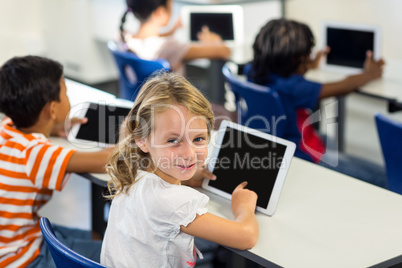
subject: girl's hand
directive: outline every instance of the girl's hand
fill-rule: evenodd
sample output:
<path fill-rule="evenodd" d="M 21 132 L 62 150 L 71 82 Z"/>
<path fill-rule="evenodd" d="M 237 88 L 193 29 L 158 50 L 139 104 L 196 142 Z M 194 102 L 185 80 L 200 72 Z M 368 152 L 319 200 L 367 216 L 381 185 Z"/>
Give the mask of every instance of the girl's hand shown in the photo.
<path fill-rule="evenodd" d="M 66 138 L 69 132 L 74 125 L 79 124 L 83 124 L 87 123 L 88 119 L 86 118 L 80 118 L 74 117 L 70 119 L 66 119 L 66 121 L 62 123 L 55 125 L 52 130 L 51 134 L 52 136 L 56 136 Z"/>
<path fill-rule="evenodd" d="M 182 184 L 185 185 L 192 187 L 201 187 L 202 185 L 203 179 L 206 178 L 212 180 L 216 180 L 216 176 L 207 169 L 208 168 L 203 167 L 200 169 L 198 169 L 194 176 L 190 179 L 186 181 L 182 181 Z"/>
<path fill-rule="evenodd" d="M 370 76 L 371 79 L 375 79 L 381 77 L 383 72 L 383 67 L 385 63 L 386 62 L 382 59 L 375 61 L 373 58 L 373 52 L 371 51 L 367 51 L 366 55 L 366 59 L 364 63 L 364 73 L 365 73 Z"/>
<path fill-rule="evenodd" d="M 222 38 L 217 34 L 213 32 L 210 31 L 208 26 L 203 26 L 201 30 L 202 31 L 197 34 L 198 41 L 205 43 L 218 43 L 222 42 Z"/>
<path fill-rule="evenodd" d="M 160 36 L 164 37 L 172 35 L 176 32 L 176 30 L 182 27 L 182 23 L 180 18 L 178 18 L 172 28 L 168 31 L 160 34 Z"/>
<path fill-rule="evenodd" d="M 231 202 L 232 210 L 236 218 L 241 214 L 245 212 L 250 212 L 254 213 L 258 196 L 255 192 L 245 188 L 247 185 L 247 181 L 245 181 L 238 185 L 235 189 L 232 194 L 232 198 Z"/>

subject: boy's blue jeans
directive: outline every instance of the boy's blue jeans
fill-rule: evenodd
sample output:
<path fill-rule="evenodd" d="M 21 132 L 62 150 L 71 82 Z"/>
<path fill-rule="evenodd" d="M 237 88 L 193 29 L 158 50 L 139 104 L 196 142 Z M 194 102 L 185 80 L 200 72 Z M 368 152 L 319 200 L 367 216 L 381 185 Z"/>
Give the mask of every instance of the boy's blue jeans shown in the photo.
<path fill-rule="evenodd" d="M 92 232 L 90 231 L 70 228 L 52 224 L 55 234 L 59 241 L 74 251 L 86 257 L 99 263 L 100 261 L 100 256 L 102 241 L 98 241 L 92 240 Z M 31 268 L 56 268 L 54 263 L 50 252 L 45 241 L 43 241 L 38 257 L 29 265 L 26 267 Z"/>

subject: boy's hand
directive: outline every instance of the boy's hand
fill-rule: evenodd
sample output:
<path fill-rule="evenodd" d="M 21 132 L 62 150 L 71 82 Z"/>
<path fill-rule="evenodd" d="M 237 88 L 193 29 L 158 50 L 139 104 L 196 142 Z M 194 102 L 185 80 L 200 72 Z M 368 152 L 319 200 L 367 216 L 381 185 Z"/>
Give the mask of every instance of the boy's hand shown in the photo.
<path fill-rule="evenodd" d="M 198 169 L 194 176 L 190 179 L 186 181 L 183 181 L 182 184 L 185 185 L 193 187 L 200 187 L 202 184 L 203 179 L 206 178 L 212 180 L 216 180 L 216 176 L 207 169 L 208 168 L 203 167 L 200 169 Z"/>
<path fill-rule="evenodd" d="M 68 134 L 72 127 L 73 126 L 77 124 L 83 124 L 87 123 L 88 119 L 86 118 L 80 118 L 74 117 L 70 119 L 65 119 L 67 120 L 63 123 L 58 124 L 53 127 L 51 134 L 52 136 L 56 136 L 66 138 Z"/>
<path fill-rule="evenodd" d="M 197 37 L 200 42 L 207 43 L 213 43 L 222 42 L 222 37 L 217 34 L 213 32 L 210 31 L 208 26 L 203 26 L 201 30 L 202 31 L 197 34 Z"/>
<path fill-rule="evenodd" d="M 322 57 L 323 57 L 329 54 L 330 50 L 330 48 L 328 47 L 326 47 L 322 50 L 318 51 L 313 59 L 312 58 L 308 67 L 310 69 L 315 69 L 319 67 Z"/>
<path fill-rule="evenodd" d="M 385 65 L 385 61 L 382 59 L 375 61 L 373 58 L 373 52 L 371 51 L 367 51 L 366 55 L 366 59 L 364 63 L 364 73 L 368 74 L 372 79 L 375 79 L 381 77 L 383 72 L 383 66 Z"/>
<path fill-rule="evenodd" d="M 245 181 L 238 185 L 233 192 L 232 195 L 231 205 L 233 213 L 234 213 L 235 217 L 238 217 L 242 213 L 251 211 L 254 212 L 256 208 L 256 204 L 258 196 L 255 192 L 245 188 L 247 185 L 247 181 Z"/>

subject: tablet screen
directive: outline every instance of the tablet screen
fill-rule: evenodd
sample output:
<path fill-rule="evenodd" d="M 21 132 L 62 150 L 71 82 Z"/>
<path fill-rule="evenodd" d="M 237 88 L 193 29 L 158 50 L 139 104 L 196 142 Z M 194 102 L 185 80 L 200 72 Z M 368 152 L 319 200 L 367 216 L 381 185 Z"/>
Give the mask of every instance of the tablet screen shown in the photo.
<path fill-rule="evenodd" d="M 223 40 L 227 41 L 234 40 L 234 35 L 233 14 L 231 13 L 191 13 L 190 18 L 190 29 L 191 41 L 198 41 L 197 35 L 201 30 L 203 26 L 208 26 L 211 31 L 216 33 L 220 35 Z"/>
<path fill-rule="evenodd" d="M 213 172 L 219 178 L 215 181 L 209 181 L 209 186 L 217 188 L 231 195 L 233 191 L 242 181 L 248 181 L 247 188 L 256 192 L 258 196 L 257 205 L 263 208 L 267 208 L 281 165 L 285 155 L 286 146 L 233 128 L 227 126 L 215 164 Z"/>
<path fill-rule="evenodd" d="M 327 64 L 343 66 L 357 68 L 363 68 L 364 63 L 366 56 L 366 51 L 369 50 L 374 51 L 374 43 L 375 33 L 372 31 L 359 30 L 335 28 L 328 27 L 326 30 L 327 44 L 330 48 L 330 52 L 327 56 Z"/>
<path fill-rule="evenodd" d="M 87 111 L 85 115 L 88 119 L 88 123 L 81 125 L 77 133 L 76 138 L 79 139 L 103 143 L 108 144 L 115 144 L 118 142 L 119 134 L 119 130 L 120 126 L 128 114 L 130 110 L 130 108 L 118 107 L 111 105 L 110 106 L 101 104 L 90 103 Z"/>

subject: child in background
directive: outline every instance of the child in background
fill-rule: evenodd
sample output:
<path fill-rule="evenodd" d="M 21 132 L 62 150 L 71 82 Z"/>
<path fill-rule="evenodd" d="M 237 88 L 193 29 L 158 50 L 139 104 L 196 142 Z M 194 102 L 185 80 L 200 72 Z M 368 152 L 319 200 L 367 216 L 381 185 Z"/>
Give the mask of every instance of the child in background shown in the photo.
<path fill-rule="evenodd" d="M 232 198 L 232 209 L 236 218 L 235 222 L 207 213 L 208 197 L 194 189 L 184 185 L 203 165 L 207 157 L 208 151 L 207 145 L 214 122 L 214 117 L 209 103 L 200 92 L 181 76 L 173 73 L 163 73 L 148 80 L 141 89 L 123 127 L 123 138 L 108 165 L 108 172 L 112 178 L 109 184 L 110 192 L 114 193 L 107 228 L 102 246 L 101 263 L 113 267 L 195 267 L 197 247 L 194 243 L 194 236 L 234 248 L 245 249 L 253 247 L 257 241 L 259 230 L 255 214 L 257 195 L 252 191 L 245 189 L 246 182 L 242 183 L 234 190 Z"/>
<path fill-rule="evenodd" d="M 330 48 L 319 52 L 315 58 L 311 60 L 310 55 L 315 44 L 314 37 L 311 31 L 307 25 L 295 21 L 284 19 L 277 19 L 269 22 L 262 28 L 256 38 L 253 46 L 254 52 L 254 59 L 244 70 L 250 81 L 269 87 L 280 95 L 287 117 L 287 126 L 283 138 L 293 141 L 297 144 L 295 156 L 308 160 L 337 171 L 382 187 L 386 187 L 386 177 L 384 168 L 361 159 L 329 150 L 311 124 L 305 124 L 312 110 L 316 108 L 319 101 L 324 98 L 343 95 L 349 93 L 367 83 L 382 76 L 384 60 L 373 61 L 372 52 L 368 51 L 364 66 L 364 70 L 359 74 L 349 76 L 340 81 L 322 84 L 306 80 L 303 75 L 311 68 L 317 67 L 321 56 L 329 52 Z M 338 161 L 338 166 L 330 164 Z"/>
<path fill-rule="evenodd" d="M 53 134 L 60 134 L 65 137 L 64 123 L 70 110 L 70 105 L 63 76 L 63 67 L 58 63 L 49 59 L 33 56 L 11 58 L 0 69 L 0 111 L 7 116 L 0 127 L 0 217 L 1 221 L 0 238 L 1 242 L 0 267 L 55 267 L 54 263 L 40 230 L 38 210 L 50 200 L 54 189 L 60 191 L 68 180 L 70 173 L 95 172 L 106 172 L 105 165 L 114 148 L 110 148 L 95 152 L 80 152 L 51 144 L 48 137 Z M 55 234 L 66 246 L 87 257 L 99 262 L 101 245 L 101 241 L 92 241 L 92 232 L 74 229 L 54 225 Z M 79 123 L 85 123 L 85 120 L 78 120 Z"/>
<path fill-rule="evenodd" d="M 167 25 L 171 17 L 173 0 L 126 0 L 128 9 L 123 15 L 120 28 L 122 40 L 131 51 L 135 53 L 141 58 L 148 60 L 153 60 L 159 58 L 165 59 L 170 63 L 172 70 L 184 74 L 183 61 L 191 60 L 199 58 L 228 58 L 230 55 L 230 49 L 224 45 L 220 36 L 209 31 L 208 27 L 204 27 L 198 36 L 200 43 L 196 44 L 181 43 L 171 35 L 180 24 L 176 23 L 174 28 L 170 33 L 163 35 L 160 34 L 160 28 Z M 124 24 L 128 13 L 132 12 L 140 22 L 139 31 L 135 34 L 131 34 L 124 31 Z"/>

